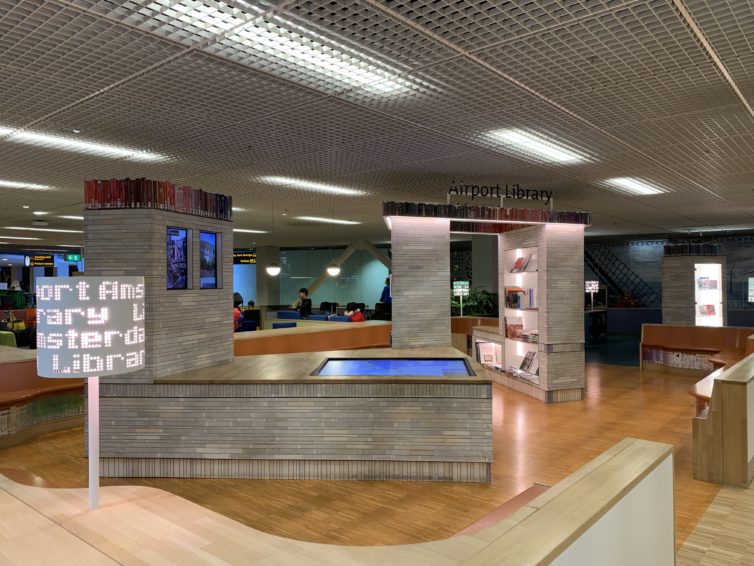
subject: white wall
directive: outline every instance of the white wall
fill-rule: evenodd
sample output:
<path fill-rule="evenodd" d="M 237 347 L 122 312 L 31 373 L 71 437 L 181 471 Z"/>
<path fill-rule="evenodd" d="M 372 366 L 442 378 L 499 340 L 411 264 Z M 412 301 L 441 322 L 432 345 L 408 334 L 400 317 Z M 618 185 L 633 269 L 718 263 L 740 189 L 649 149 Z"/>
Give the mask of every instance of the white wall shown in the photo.
<path fill-rule="evenodd" d="M 675 564 L 674 551 L 673 480 L 673 456 L 669 456 L 551 563 L 560 566 L 671 566 Z"/>

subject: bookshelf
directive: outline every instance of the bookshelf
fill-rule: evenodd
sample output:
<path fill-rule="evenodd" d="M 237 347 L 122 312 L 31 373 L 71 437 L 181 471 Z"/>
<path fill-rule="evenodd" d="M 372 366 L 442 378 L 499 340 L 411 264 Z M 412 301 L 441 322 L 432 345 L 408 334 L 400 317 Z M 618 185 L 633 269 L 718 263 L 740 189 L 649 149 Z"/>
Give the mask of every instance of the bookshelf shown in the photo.
<path fill-rule="evenodd" d="M 538 274 L 537 247 L 528 247 L 507 250 L 503 251 L 504 309 L 504 370 L 516 377 L 539 385 L 539 341 Z"/>
<path fill-rule="evenodd" d="M 720 263 L 694 263 L 695 279 L 695 326 L 713 326 L 718 327 L 723 326 L 723 312 L 722 267 Z"/>
<path fill-rule="evenodd" d="M 219 220 L 232 221 L 232 197 L 187 186 L 181 186 L 168 181 L 161 181 L 142 178 L 127 178 L 123 179 L 107 179 L 89 180 L 84 182 L 84 202 L 86 210 L 115 209 L 139 209 L 143 208 L 164 210 Z"/>

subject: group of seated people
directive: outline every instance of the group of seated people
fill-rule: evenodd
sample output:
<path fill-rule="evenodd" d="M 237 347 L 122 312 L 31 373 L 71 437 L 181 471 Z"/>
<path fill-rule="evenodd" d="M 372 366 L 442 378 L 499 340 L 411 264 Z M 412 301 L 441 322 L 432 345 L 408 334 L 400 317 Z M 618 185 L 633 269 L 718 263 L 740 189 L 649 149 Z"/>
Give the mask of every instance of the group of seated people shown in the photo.
<path fill-rule="evenodd" d="M 308 318 L 312 312 L 312 302 L 307 288 L 301 288 L 299 291 L 299 299 L 291 306 L 300 313 L 301 318 Z M 364 303 L 349 302 L 345 309 L 344 316 L 349 317 L 352 322 L 361 322 L 366 320 Z M 320 314 L 328 316 L 336 314 L 339 305 L 337 303 L 325 302 L 320 303 Z"/>
<path fill-rule="evenodd" d="M 255 308 L 255 301 L 249 300 L 245 309 L 243 309 L 243 299 L 239 292 L 235 292 L 233 300 L 233 317 L 234 331 L 237 332 L 248 330 L 256 330 L 260 323 L 259 311 Z"/>

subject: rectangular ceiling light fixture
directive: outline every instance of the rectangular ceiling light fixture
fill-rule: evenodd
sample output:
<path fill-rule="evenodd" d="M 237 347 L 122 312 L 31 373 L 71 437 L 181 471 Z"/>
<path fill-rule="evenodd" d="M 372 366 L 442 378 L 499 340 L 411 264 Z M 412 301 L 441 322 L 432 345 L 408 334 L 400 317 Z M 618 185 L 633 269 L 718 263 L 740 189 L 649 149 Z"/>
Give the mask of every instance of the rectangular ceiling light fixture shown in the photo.
<path fill-rule="evenodd" d="M 69 220 L 76 220 L 83 221 L 85 217 L 81 216 L 67 215 L 62 215 L 64 216 L 59 216 L 59 218 Z"/>
<path fill-rule="evenodd" d="M 31 132 L 0 126 L 0 137 L 5 141 L 85 154 L 89 155 L 112 158 L 123 158 L 141 161 L 163 161 L 167 158 L 162 155 L 138 149 L 112 145 L 54 135 Z"/>
<path fill-rule="evenodd" d="M 334 194 L 346 196 L 353 196 L 364 195 L 364 192 L 356 189 L 322 183 L 306 181 L 306 180 L 277 176 L 266 176 L 259 179 L 266 183 L 281 185 L 305 189 L 318 192 Z"/>
<path fill-rule="evenodd" d="M 0 235 L 0 240 L 40 240 L 40 238 L 30 237 L 24 237 L 10 236 L 2 235 L 1 237 Z"/>
<path fill-rule="evenodd" d="M 264 234 L 269 233 L 266 231 L 249 229 L 233 228 L 233 232 L 242 233 L 260 234 Z"/>
<path fill-rule="evenodd" d="M 495 141 L 533 158 L 537 161 L 566 164 L 571 164 L 586 161 L 585 157 L 574 150 L 565 147 L 545 138 L 521 129 L 501 129 L 488 132 L 488 136 Z"/>
<path fill-rule="evenodd" d="M 277 16 L 268 17 L 266 21 L 259 20 L 262 10 L 242 0 L 236 0 L 233 6 L 221 1 L 201 3 L 194 0 L 157 0 L 147 6 L 143 13 L 152 12 L 158 32 L 164 25 L 166 32 L 189 44 L 193 44 L 200 39 L 226 34 L 221 41 L 221 45 L 241 53 L 273 61 L 277 60 L 312 75 L 325 76 L 347 87 L 363 87 L 381 94 L 391 94 L 408 89 L 412 83 L 397 76 L 398 72 L 375 60 L 357 51 Z M 237 54 L 230 52 L 226 56 L 243 61 Z M 181 30 L 179 34 L 170 33 L 171 28 Z"/>
<path fill-rule="evenodd" d="M 629 177 L 620 177 L 606 180 L 602 182 L 611 189 L 628 194 L 641 196 L 665 193 L 665 190 L 635 178 Z"/>
<path fill-rule="evenodd" d="M 348 225 L 357 225 L 362 223 L 357 221 L 345 220 L 330 218 L 310 216 L 299 216 L 295 219 L 301 220 L 315 222 L 335 224 Z"/>
<path fill-rule="evenodd" d="M 43 232 L 66 233 L 84 233 L 80 230 L 56 229 L 49 228 L 27 227 L 22 227 L 10 226 L 3 229 L 9 230 L 28 231 Z"/>
<path fill-rule="evenodd" d="M 0 180 L 0 188 L 21 189 L 42 190 L 46 190 L 51 188 L 50 186 L 46 185 L 28 183 L 18 182 L 6 180 Z"/>

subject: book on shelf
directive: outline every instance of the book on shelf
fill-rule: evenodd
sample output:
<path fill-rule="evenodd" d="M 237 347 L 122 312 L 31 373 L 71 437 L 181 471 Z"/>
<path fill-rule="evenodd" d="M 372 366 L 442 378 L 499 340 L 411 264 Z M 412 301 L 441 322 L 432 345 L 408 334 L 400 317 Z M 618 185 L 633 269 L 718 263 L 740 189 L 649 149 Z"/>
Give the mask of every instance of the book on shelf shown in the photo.
<path fill-rule="evenodd" d="M 516 309 L 534 309 L 538 308 L 537 295 L 537 288 L 530 288 L 526 289 L 519 287 L 505 287 L 505 304 L 507 308 Z"/>
<path fill-rule="evenodd" d="M 536 351 L 528 351 L 525 355 L 520 365 L 519 369 L 527 373 L 531 373 L 530 369 L 533 363 L 536 356 Z"/>
<path fill-rule="evenodd" d="M 715 316 L 716 312 L 715 305 L 698 305 L 698 312 L 700 316 Z"/>
<path fill-rule="evenodd" d="M 539 343 L 539 336 L 538 329 L 530 329 L 528 330 L 524 330 L 520 333 L 519 339 L 525 342 L 532 343 Z"/>
<path fill-rule="evenodd" d="M 705 243 L 673 243 L 664 245 L 664 256 L 708 256 L 723 255 L 723 248 L 721 244 Z"/>
<path fill-rule="evenodd" d="M 716 290 L 718 287 L 718 281 L 715 279 L 711 279 L 708 277 L 697 277 L 697 286 L 699 290 Z"/>
<path fill-rule="evenodd" d="M 511 339 L 520 339 L 523 332 L 523 317 L 504 317 L 505 329 L 505 337 Z"/>
<path fill-rule="evenodd" d="M 84 182 L 84 196 L 85 208 L 89 210 L 108 209 L 153 208 L 223 220 L 232 221 L 232 197 L 187 186 L 178 186 L 168 181 L 159 181 L 143 178 L 131 179 L 118 179 L 90 180 Z"/>
<path fill-rule="evenodd" d="M 513 266 L 510 273 L 516 273 L 525 272 L 528 265 L 531 259 L 532 254 L 528 254 L 517 258 L 516 259 Z"/>

